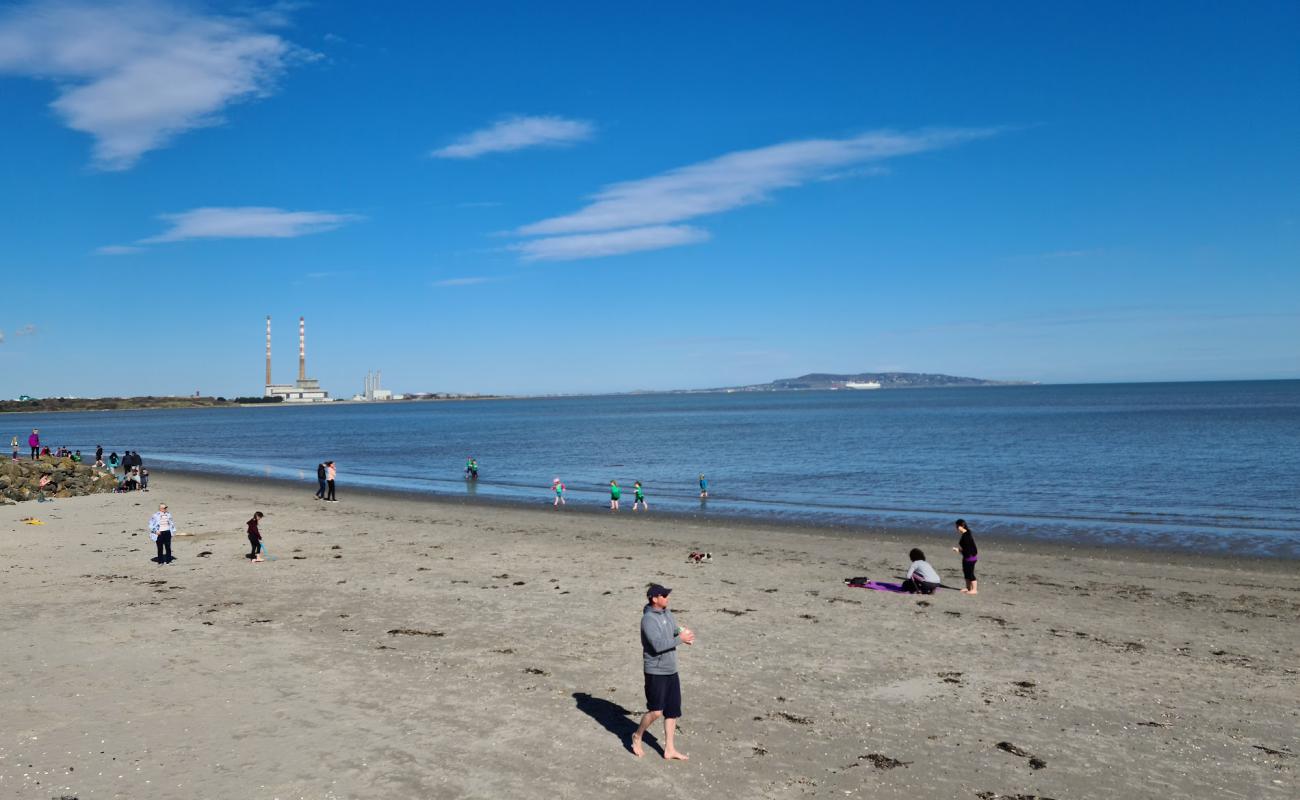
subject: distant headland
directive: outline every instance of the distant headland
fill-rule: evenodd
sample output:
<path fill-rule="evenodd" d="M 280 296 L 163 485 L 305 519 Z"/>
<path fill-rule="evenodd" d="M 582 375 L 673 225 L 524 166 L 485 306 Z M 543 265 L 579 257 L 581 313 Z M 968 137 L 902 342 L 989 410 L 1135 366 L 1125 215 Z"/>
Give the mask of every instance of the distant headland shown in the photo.
<path fill-rule="evenodd" d="M 849 374 L 823 373 L 810 373 L 798 377 L 778 379 L 767 383 L 709 389 L 696 391 L 759 392 L 825 390 L 850 390 L 993 386 L 1033 385 L 1037 382 L 1019 381 L 999 381 L 942 374 L 901 372 L 865 372 Z"/>

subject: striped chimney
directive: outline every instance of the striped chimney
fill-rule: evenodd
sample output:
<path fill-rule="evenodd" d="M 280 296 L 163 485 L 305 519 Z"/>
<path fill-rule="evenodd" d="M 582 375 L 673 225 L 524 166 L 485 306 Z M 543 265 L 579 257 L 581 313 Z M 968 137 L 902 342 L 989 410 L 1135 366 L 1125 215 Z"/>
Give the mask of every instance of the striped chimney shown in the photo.
<path fill-rule="evenodd" d="M 266 385 L 270 386 L 272 383 L 271 358 L 271 317 L 268 315 L 266 319 L 267 324 L 266 337 Z"/>
<path fill-rule="evenodd" d="M 299 372 L 298 381 L 306 381 L 305 360 L 305 317 L 300 317 L 299 354 Z"/>

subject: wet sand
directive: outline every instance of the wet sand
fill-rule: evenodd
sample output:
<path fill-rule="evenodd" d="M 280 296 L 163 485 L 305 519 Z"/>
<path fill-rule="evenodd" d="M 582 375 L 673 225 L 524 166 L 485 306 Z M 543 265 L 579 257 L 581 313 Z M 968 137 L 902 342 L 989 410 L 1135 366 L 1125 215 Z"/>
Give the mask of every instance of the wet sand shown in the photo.
<path fill-rule="evenodd" d="M 911 546 L 921 545 L 949 584 L 961 585 L 954 537 L 885 533 L 853 537 L 734 523 L 581 513 L 458 503 L 350 492 L 341 484 L 339 504 L 314 501 L 314 486 L 155 474 L 153 492 L 0 506 L 0 630 L 7 691 L 0 695 L 0 798 L 150 798 L 701 797 L 1295 797 L 1300 718 L 1300 583 L 1295 563 L 981 541 L 980 595 L 899 596 L 843 586 L 846 576 L 895 580 Z M 699 636 L 681 655 L 684 707 L 679 744 L 690 762 L 664 763 L 651 737 L 643 760 L 625 749 L 643 705 L 637 626 L 647 581 L 673 586 L 673 613 Z M 168 502 L 180 525 L 173 564 L 155 565 L 144 525 L 159 501 Z M 249 564 L 243 522 L 260 508 L 270 563 Z M 691 550 L 712 551 L 709 565 L 686 564 Z"/>

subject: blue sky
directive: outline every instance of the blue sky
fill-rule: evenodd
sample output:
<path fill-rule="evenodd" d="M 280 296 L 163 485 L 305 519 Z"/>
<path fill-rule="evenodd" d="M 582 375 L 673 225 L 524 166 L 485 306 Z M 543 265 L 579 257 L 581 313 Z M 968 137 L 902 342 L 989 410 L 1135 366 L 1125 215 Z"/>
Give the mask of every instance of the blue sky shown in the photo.
<path fill-rule="evenodd" d="M 309 371 L 336 395 L 352 395 L 372 367 L 397 391 L 536 393 L 703 387 L 756 382 L 814 371 L 901 370 L 1057 382 L 1300 377 L 1300 7 L 1293 3 L 1001 3 L 381 3 L 208 4 L 161 2 L 0 2 L 0 267 L 6 298 L 0 317 L 0 395 L 260 394 L 265 315 L 275 318 L 277 380 L 295 378 L 295 319 L 307 316 Z"/>

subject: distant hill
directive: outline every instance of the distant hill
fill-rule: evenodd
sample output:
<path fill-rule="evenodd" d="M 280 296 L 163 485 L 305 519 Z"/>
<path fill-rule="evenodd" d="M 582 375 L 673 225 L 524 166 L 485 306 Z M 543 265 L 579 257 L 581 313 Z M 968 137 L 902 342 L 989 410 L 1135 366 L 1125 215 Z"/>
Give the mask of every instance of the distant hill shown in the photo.
<path fill-rule="evenodd" d="M 841 389 L 848 383 L 878 383 L 882 389 L 1012 385 L 1025 385 L 1025 382 L 995 381 L 977 378 L 925 373 L 889 372 L 838 374 L 828 373 L 812 373 L 793 378 L 779 379 L 769 383 L 731 388 L 738 391 L 776 391 Z"/>

